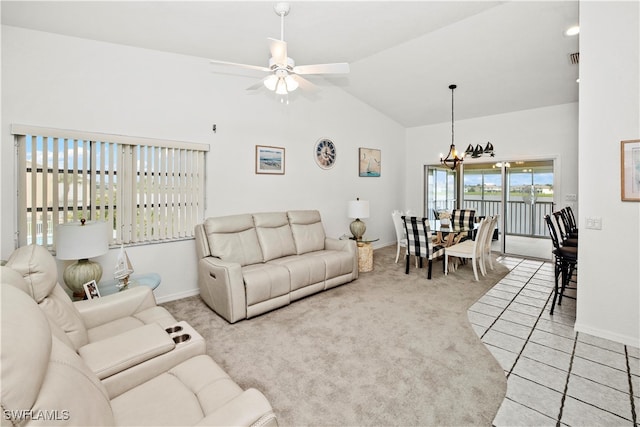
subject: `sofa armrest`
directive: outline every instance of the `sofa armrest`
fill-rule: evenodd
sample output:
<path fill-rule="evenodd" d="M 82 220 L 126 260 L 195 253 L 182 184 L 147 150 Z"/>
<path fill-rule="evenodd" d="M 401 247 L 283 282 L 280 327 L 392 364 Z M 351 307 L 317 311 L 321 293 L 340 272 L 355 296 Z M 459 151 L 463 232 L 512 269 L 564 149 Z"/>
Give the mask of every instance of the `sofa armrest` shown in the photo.
<path fill-rule="evenodd" d="M 78 353 L 89 367 L 101 380 L 158 356 L 173 350 L 175 346 L 174 341 L 164 329 L 157 324 L 149 324 L 144 326 L 130 330 L 124 333 L 80 347 Z"/>
<path fill-rule="evenodd" d="M 209 256 L 199 260 L 198 265 L 198 283 L 200 290 L 200 294 L 204 301 L 210 307 L 218 314 L 231 323 L 241 320 L 246 318 L 246 296 L 242 272 L 240 264 L 231 262 L 227 262 L 215 257 Z"/>
<path fill-rule="evenodd" d="M 325 240 L 325 249 L 328 250 L 347 251 L 352 257 L 352 280 L 357 279 L 359 275 L 358 262 L 358 258 L 357 245 L 355 240 L 347 239 L 338 239 L 326 237 Z"/>
<path fill-rule="evenodd" d="M 115 294 L 109 295 L 95 299 L 78 301 L 74 303 L 82 318 L 87 329 L 90 329 L 101 325 L 124 317 L 131 316 L 142 311 L 156 306 L 156 301 L 151 289 L 145 286 L 137 286 Z"/>
<path fill-rule="evenodd" d="M 325 250 L 335 250 L 346 251 L 351 252 L 357 255 L 357 248 L 355 240 L 347 239 L 339 239 L 327 237 L 325 239 Z"/>
<path fill-rule="evenodd" d="M 255 389 L 251 388 L 246 390 L 213 412 L 209 414 L 196 425 L 201 426 L 210 426 L 217 425 L 267 427 L 277 426 L 277 420 L 270 404 L 262 393 Z"/>

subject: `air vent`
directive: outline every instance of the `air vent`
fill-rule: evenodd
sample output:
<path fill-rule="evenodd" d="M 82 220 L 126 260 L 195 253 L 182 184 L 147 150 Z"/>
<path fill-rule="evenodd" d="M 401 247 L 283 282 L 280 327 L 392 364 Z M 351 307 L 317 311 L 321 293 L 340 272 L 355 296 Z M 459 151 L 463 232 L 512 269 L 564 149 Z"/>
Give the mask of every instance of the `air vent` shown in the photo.
<path fill-rule="evenodd" d="M 579 62 L 579 52 L 577 52 L 569 54 L 570 63 L 574 65 L 578 64 Z"/>

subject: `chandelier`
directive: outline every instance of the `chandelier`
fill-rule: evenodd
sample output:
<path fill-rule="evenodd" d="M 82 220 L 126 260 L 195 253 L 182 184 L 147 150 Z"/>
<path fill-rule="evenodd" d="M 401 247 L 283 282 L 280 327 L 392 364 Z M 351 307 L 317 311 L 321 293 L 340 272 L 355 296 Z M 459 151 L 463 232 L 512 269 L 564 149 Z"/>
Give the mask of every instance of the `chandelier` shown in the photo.
<path fill-rule="evenodd" d="M 452 139 L 448 154 L 445 158 L 441 153 L 440 156 L 440 163 L 448 167 L 452 170 L 455 170 L 459 164 L 463 162 L 465 156 L 469 156 L 473 158 L 477 158 L 486 155 L 494 157 L 494 149 L 492 144 L 489 141 L 484 149 L 479 143 L 475 148 L 471 143 L 466 149 L 462 156 L 459 155 L 454 143 L 454 91 L 457 87 L 457 85 L 453 84 L 448 87 L 451 91 L 452 118 L 451 122 L 452 132 Z"/>

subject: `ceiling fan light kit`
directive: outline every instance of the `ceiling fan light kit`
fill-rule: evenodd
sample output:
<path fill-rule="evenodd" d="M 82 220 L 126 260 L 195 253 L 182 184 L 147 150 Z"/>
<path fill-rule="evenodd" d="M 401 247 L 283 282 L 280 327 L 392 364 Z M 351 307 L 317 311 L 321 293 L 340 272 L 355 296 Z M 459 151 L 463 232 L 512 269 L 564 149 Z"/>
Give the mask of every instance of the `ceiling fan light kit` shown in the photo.
<path fill-rule="evenodd" d="M 485 149 L 478 143 L 474 148 L 473 144 L 469 144 L 462 156 L 459 156 L 454 143 L 454 91 L 458 86 L 452 83 L 449 87 L 451 91 L 452 101 L 451 100 L 452 109 L 452 119 L 451 123 L 452 131 L 452 139 L 448 154 L 445 158 L 441 153 L 440 156 L 440 163 L 448 167 L 452 170 L 455 170 L 459 164 L 463 162 L 465 157 L 469 156 L 473 158 L 478 158 L 488 154 L 491 157 L 495 157 L 494 148 L 491 142 L 487 142 Z"/>
<path fill-rule="evenodd" d="M 227 65 L 262 71 L 270 74 L 259 83 L 251 86 L 246 90 L 255 90 L 263 86 L 281 97 L 281 101 L 289 94 L 300 87 L 304 90 L 314 90 L 316 86 L 301 75 L 346 74 L 350 72 L 349 63 L 334 63 L 296 66 L 294 60 L 287 56 L 287 44 L 284 40 L 284 17 L 289 14 L 290 6 L 288 2 L 277 2 L 274 7 L 274 11 L 281 19 L 281 36 L 280 40 L 268 38 L 271 56 L 267 67 L 235 63 L 226 61 L 210 60 L 214 64 Z"/>

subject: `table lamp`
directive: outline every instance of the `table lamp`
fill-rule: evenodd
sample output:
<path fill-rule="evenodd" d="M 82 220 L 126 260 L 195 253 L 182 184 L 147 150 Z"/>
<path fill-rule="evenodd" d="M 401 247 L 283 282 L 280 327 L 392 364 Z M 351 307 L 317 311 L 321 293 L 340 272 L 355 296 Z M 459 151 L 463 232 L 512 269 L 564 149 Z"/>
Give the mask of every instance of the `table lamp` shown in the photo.
<path fill-rule="evenodd" d="M 108 252 L 109 246 L 109 223 L 101 221 L 87 221 L 83 219 L 79 222 L 62 223 L 57 226 L 56 247 L 56 257 L 61 260 L 76 260 L 78 261 L 67 266 L 62 274 L 66 284 L 73 293 L 73 297 L 80 298 L 85 295 L 83 285 L 93 280 L 97 282 L 102 278 L 102 267 L 97 263 L 89 260 L 89 258 L 100 256 Z"/>
<path fill-rule="evenodd" d="M 360 218 L 369 218 L 369 201 L 362 201 L 358 198 L 354 201 L 349 201 L 348 206 L 348 218 L 356 218 L 350 225 L 350 230 L 354 237 L 355 241 L 360 241 L 366 230 L 366 226 L 364 222 L 360 221 Z"/>

